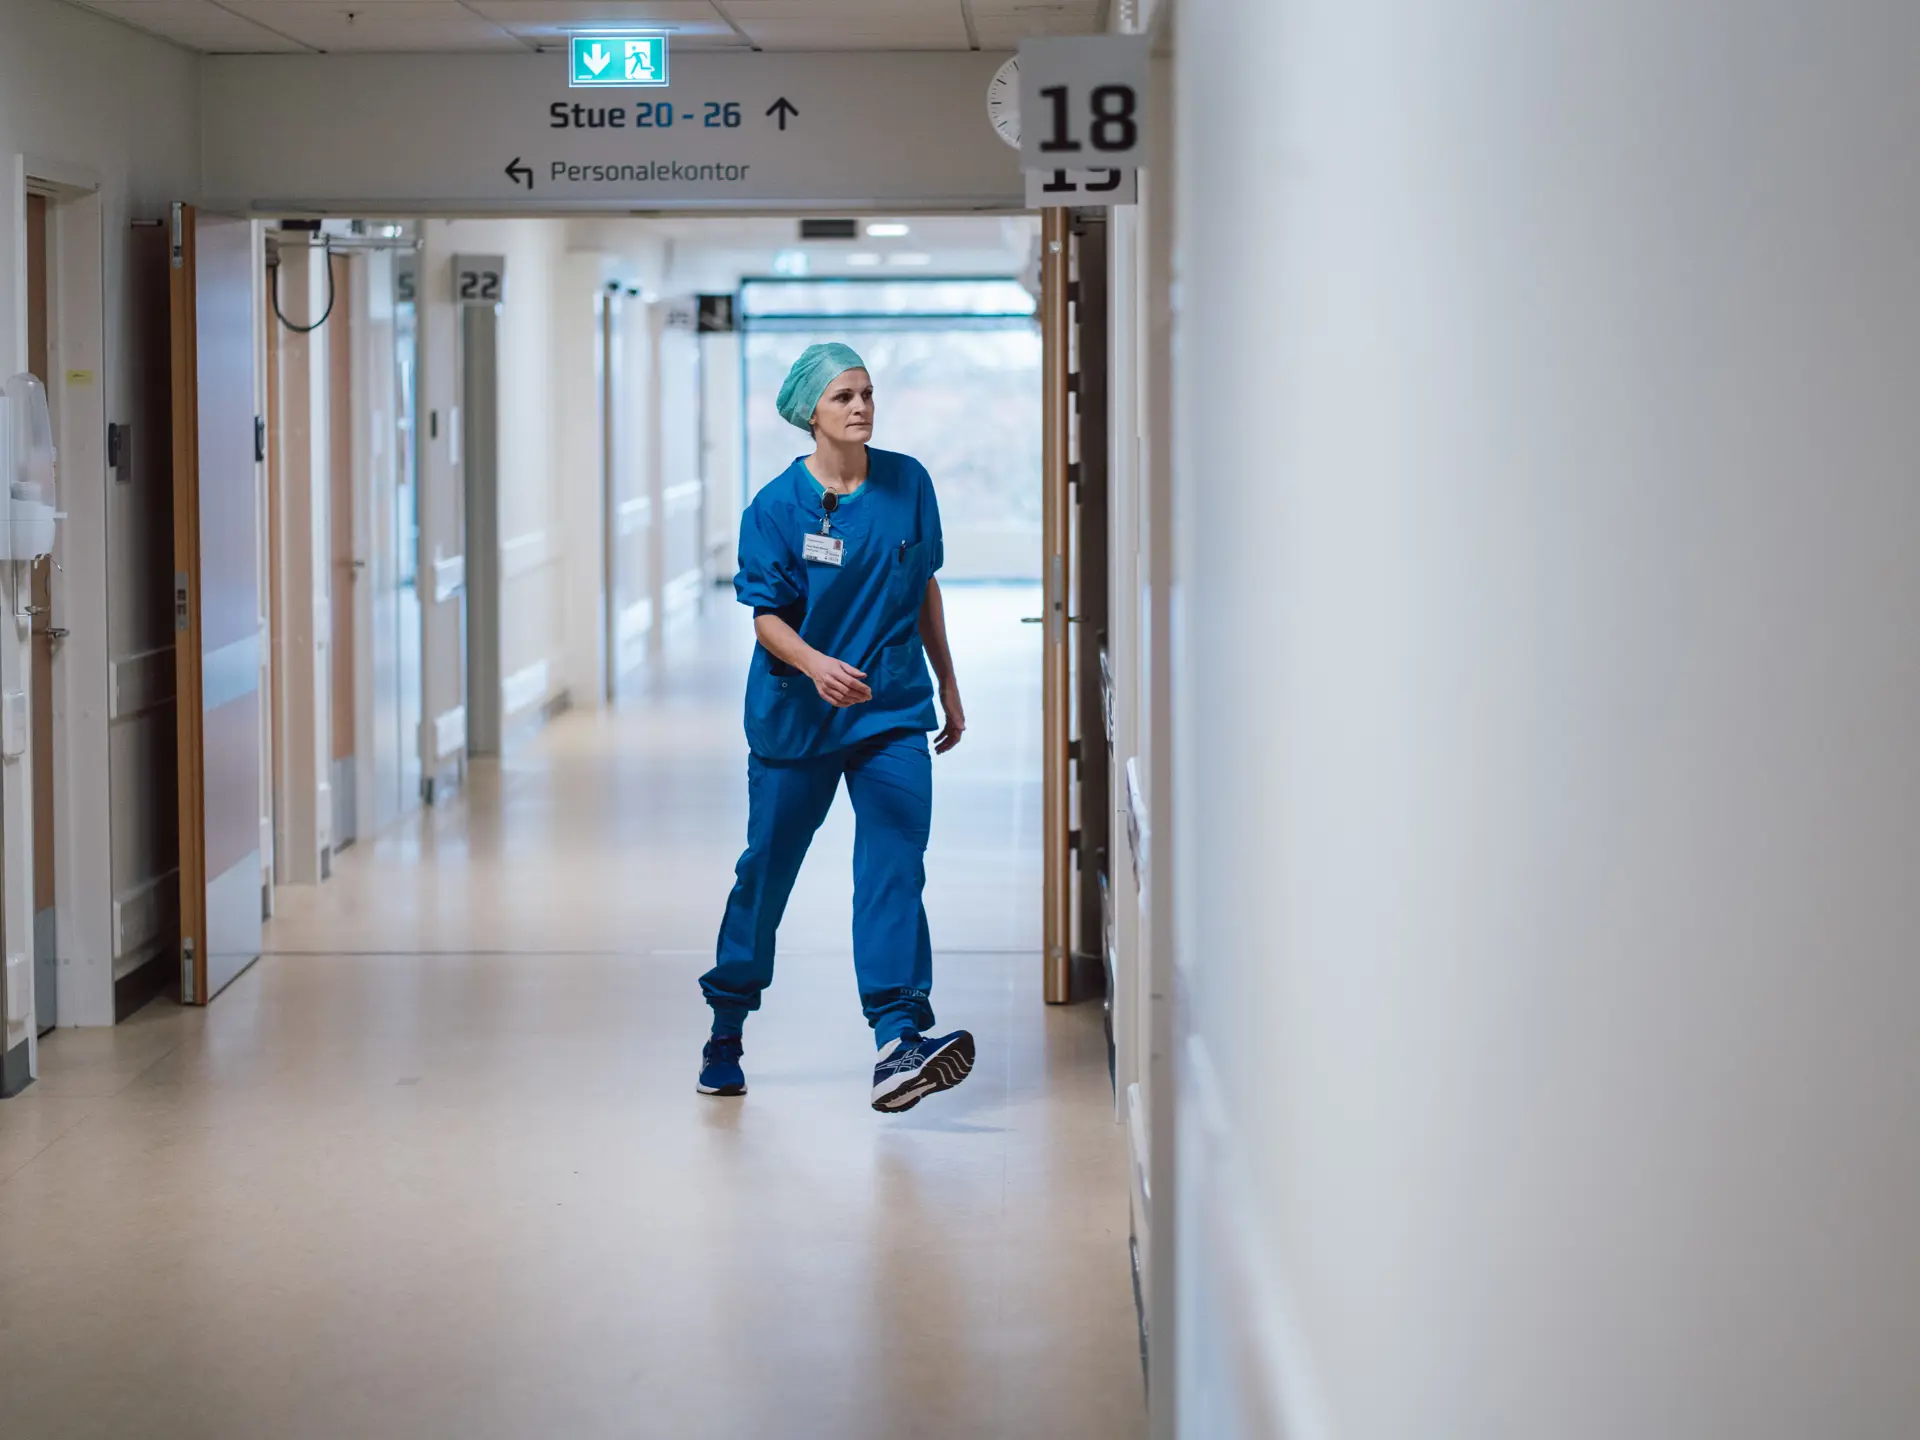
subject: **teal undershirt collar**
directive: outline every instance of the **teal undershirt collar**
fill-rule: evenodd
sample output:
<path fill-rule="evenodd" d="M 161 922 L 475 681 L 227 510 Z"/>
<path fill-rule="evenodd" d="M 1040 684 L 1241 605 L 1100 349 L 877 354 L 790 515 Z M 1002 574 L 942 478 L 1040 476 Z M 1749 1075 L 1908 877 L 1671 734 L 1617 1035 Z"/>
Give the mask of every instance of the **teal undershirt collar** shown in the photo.
<path fill-rule="evenodd" d="M 868 479 L 863 481 L 853 491 L 839 495 L 838 504 L 843 505 L 849 504 L 863 497 L 869 489 L 870 472 Z M 817 497 L 826 494 L 826 488 L 812 473 L 804 458 L 801 460 L 803 471 Z"/>

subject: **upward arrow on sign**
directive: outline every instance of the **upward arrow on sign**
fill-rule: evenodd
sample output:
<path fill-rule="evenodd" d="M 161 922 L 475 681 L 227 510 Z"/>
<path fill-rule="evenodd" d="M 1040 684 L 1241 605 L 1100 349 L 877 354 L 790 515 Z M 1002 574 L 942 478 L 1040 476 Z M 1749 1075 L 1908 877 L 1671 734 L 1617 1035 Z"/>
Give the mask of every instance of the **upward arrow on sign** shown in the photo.
<path fill-rule="evenodd" d="M 786 130 L 789 117 L 797 116 L 799 111 L 786 97 L 782 96 L 765 112 L 768 116 L 777 116 L 777 123 L 782 131 Z"/>
<path fill-rule="evenodd" d="M 584 58 L 589 70 L 596 75 L 600 74 L 605 68 L 612 58 L 611 53 L 605 50 L 597 41 L 593 47 Z"/>

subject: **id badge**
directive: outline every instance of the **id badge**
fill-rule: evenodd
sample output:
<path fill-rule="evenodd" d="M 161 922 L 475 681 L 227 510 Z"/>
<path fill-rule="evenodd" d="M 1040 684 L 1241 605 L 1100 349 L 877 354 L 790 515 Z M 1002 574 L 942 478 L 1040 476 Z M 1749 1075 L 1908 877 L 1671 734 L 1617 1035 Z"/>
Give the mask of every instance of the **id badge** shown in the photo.
<path fill-rule="evenodd" d="M 823 563 L 838 567 L 843 564 L 844 552 L 844 541 L 839 538 L 810 532 L 804 537 L 803 556 L 805 561 Z"/>

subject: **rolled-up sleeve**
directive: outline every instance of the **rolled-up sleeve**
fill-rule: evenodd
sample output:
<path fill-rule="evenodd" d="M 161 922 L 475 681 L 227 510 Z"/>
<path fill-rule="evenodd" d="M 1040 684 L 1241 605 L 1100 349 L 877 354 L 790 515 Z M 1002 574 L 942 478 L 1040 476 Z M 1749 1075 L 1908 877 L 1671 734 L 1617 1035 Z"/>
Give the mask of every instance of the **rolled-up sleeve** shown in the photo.
<path fill-rule="evenodd" d="M 807 591 L 804 565 L 787 537 L 781 534 L 765 506 L 751 504 L 742 516 L 735 587 L 738 601 L 759 611 L 780 611 L 805 600 Z"/>

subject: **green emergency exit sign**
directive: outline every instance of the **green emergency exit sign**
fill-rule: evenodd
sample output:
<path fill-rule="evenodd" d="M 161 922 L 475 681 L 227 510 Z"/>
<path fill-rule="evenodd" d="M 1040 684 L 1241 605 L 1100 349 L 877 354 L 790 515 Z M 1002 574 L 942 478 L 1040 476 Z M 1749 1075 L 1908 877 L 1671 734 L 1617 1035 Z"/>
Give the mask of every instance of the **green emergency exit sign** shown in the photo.
<path fill-rule="evenodd" d="M 668 84 L 667 38 L 663 35 L 577 35 L 570 36 L 570 87 L 662 87 Z"/>

